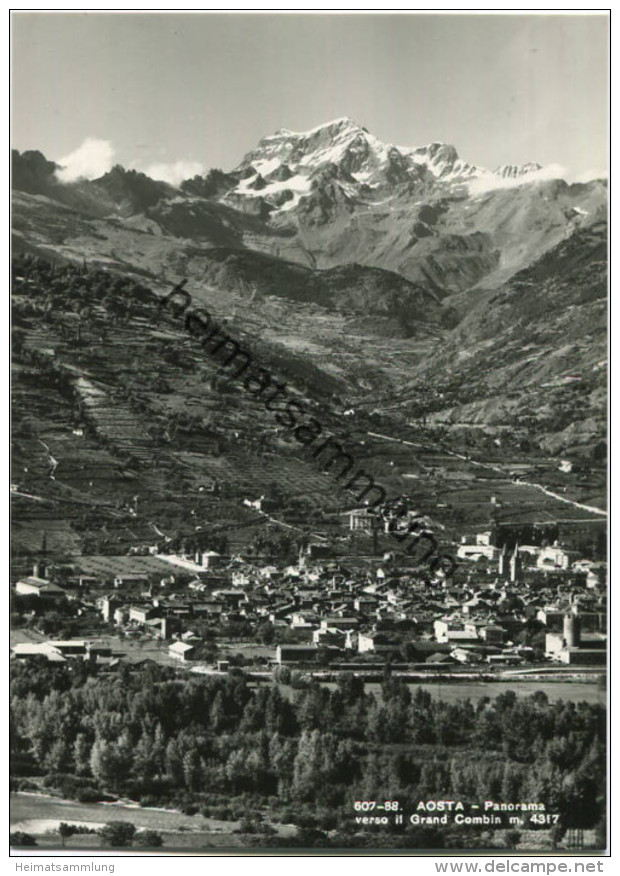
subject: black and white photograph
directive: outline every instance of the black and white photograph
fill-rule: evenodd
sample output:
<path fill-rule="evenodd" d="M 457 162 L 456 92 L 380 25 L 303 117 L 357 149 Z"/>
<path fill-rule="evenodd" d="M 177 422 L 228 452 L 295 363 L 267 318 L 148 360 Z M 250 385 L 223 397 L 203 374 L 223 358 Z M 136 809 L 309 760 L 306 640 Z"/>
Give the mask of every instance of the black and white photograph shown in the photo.
<path fill-rule="evenodd" d="M 415 856 L 563 856 L 571 872 L 594 872 L 608 852 L 608 195 L 610 11 L 67 11 L 17 10 L 11 13 L 10 856 Z"/>

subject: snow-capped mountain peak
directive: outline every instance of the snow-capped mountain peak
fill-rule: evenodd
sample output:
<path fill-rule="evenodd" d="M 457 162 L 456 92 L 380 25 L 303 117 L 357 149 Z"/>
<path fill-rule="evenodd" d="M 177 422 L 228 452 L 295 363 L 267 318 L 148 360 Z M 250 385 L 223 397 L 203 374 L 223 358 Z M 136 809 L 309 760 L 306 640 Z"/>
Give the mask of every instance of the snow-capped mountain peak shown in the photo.
<path fill-rule="evenodd" d="M 297 207 L 301 200 L 328 183 L 330 187 L 329 198 L 363 200 L 376 189 L 376 196 L 385 197 L 396 186 L 406 186 L 409 191 L 438 189 L 468 194 L 470 186 L 480 180 L 487 186 L 495 180 L 501 185 L 501 181 L 525 178 L 540 167 L 536 163 L 519 166 L 504 165 L 493 172 L 461 160 L 454 145 L 438 142 L 416 147 L 402 147 L 381 141 L 355 120 L 344 116 L 300 133 L 284 128 L 260 140 L 256 147 L 246 154 L 233 174 L 239 183 L 224 195 L 223 201 L 240 206 L 240 199 L 259 198 L 267 211 L 286 212 Z"/>
<path fill-rule="evenodd" d="M 263 139 L 270 139 L 283 136 L 292 136 L 302 138 L 307 138 L 326 131 L 330 133 L 346 130 L 367 130 L 354 120 L 348 117 L 341 117 L 304 132 L 296 132 L 286 128 L 279 129 L 272 137 L 268 137 Z"/>

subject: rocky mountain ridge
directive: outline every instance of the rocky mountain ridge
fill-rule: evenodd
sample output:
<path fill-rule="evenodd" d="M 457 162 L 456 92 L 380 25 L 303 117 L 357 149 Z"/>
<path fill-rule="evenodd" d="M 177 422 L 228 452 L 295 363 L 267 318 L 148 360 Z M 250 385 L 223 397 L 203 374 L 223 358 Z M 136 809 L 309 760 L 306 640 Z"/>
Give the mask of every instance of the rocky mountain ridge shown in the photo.
<path fill-rule="evenodd" d="M 453 146 L 439 143 L 408 148 L 384 144 L 351 119 L 341 119 L 302 133 L 283 130 L 262 139 L 231 172 L 216 169 L 175 186 L 117 166 L 96 180 L 63 184 L 56 177 L 57 166 L 35 151 L 13 155 L 13 233 L 16 248 L 72 261 L 86 261 L 142 278 L 161 291 L 185 277 L 196 289 L 249 302 L 259 330 L 277 336 L 278 327 L 268 323 L 273 310 L 300 319 L 297 345 L 303 358 L 320 337 L 326 345 L 321 368 L 334 359 L 322 327 L 327 319 L 362 346 L 337 366 L 343 380 L 350 379 L 353 401 L 361 380 L 379 392 L 409 385 L 415 397 L 432 401 L 403 406 L 404 416 L 424 415 L 449 428 L 517 428 L 544 435 L 545 446 L 554 454 L 590 444 L 604 433 L 605 329 L 607 188 L 604 179 L 578 184 L 544 177 L 538 164 L 505 165 L 491 172 L 463 161 Z M 402 349 L 383 357 L 368 370 L 363 341 L 403 339 Z M 573 422 L 589 421 L 587 427 L 571 426 L 565 387 L 580 382 L 582 396 Z M 515 386 L 509 386 L 512 371 L 522 374 Z"/>
<path fill-rule="evenodd" d="M 38 152 L 13 153 L 13 185 L 19 191 L 51 198 L 86 216 L 101 219 L 146 219 L 151 231 L 207 246 L 229 246 L 254 250 L 317 268 L 328 268 L 351 263 L 393 271 L 443 297 L 481 284 L 488 286 L 507 279 L 570 234 L 605 215 L 607 194 L 605 181 L 568 185 L 564 180 L 539 178 L 540 164 L 504 165 L 491 172 L 461 160 L 454 146 L 438 143 L 417 147 L 399 147 L 384 143 L 352 119 L 342 118 L 300 134 L 284 129 L 262 139 L 232 171 L 213 170 L 174 187 L 118 165 L 98 179 L 61 184 L 56 177 L 57 166 Z"/>

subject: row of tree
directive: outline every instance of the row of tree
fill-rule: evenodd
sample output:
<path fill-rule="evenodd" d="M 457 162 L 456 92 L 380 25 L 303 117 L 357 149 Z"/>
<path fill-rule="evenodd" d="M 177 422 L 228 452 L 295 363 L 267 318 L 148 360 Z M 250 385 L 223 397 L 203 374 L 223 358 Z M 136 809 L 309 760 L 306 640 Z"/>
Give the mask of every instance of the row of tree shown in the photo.
<path fill-rule="evenodd" d="M 366 693 L 363 684 L 350 674 L 342 675 L 334 691 L 313 683 L 288 698 L 275 684 L 252 688 L 243 677 L 180 679 L 164 668 L 151 667 L 110 677 L 84 666 L 54 667 L 13 665 L 12 694 L 12 740 L 14 769 L 17 774 L 45 774 L 49 777 L 72 777 L 78 789 L 92 788 L 165 801 L 181 799 L 203 805 L 215 794 L 295 801 L 311 808 L 345 811 L 354 799 L 396 799 L 404 801 L 450 798 L 544 802 L 548 812 L 559 813 L 565 826 L 592 827 L 602 815 L 605 778 L 605 714 L 602 706 L 548 701 L 544 693 L 521 699 L 511 692 L 473 702 L 446 703 L 419 689 L 413 693 L 399 678 L 385 677 L 379 697 Z"/>
<path fill-rule="evenodd" d="M 131 846 L 148 849 L 160 848 L 163 844 L 163 837 L 157 832 L 153 830 L 138 831 L 133 823 L 121 821 L 114 821 L 106 824 L 98 830 L 70 823 L 61 822 L 56 831 L 64 848 L 71 837 L 77 834 L 96 834 L 100 837 L 103 845 L 113 848 L 125 848 Z M 15 847 L 32 847 L 37 845 L 36 838 L 22 830 L 10 834 L 10 846 Z"/>

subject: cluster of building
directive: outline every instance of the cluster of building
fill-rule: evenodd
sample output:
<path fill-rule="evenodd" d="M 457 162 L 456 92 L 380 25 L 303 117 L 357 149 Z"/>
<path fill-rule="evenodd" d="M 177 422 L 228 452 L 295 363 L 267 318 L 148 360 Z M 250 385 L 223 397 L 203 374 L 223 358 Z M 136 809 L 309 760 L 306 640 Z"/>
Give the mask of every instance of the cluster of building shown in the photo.
<path fill-rule="evenodd" d="M 112 648 L 104 643 L 84 640 L 50 640 L 40 643 L 20 643 L 13 646 L 12 654 L 15 659 L 25 659 L 33 657 L 44 657 L 51 663 L 65 663 L 69 660 L 79 658 L 92 664 L 113 666 L 119 663 L 119 657 L 113 653 Z"/>
<path fill-rule="evenodd" d="M 460 665 L 507 666 L 543 658 L 574 666 L 606 665 L 605 564 L 590 561 L 558 545 L 494 545 L 489 531 L 462 542 L 457 551 L 460 564 L 454 577 L 439 577 L 430 585 L 419 576 L 407 557 L 386 553 L 383 557 L 335 559 L 326 543 L 305 547 L 295 565 L 249 562 L 240 557 L 224 558 L 212 550 L 191 556 L 167 557 L 172 571 L 156 584 L 144 574 L 119 573 L 105 586 L 83 575 L 58 583 L 35 573 L 16 582 L 16 594 L 34 596 L 49 603 L 67 597 L 79 601 L 124 635 L 150 637 L 168 642 L 168 655 L 183 663 L 200 658 L 202 640 L 196 631 L 206 624 L 217 633 L 240 623 L 247 639 L 269 624 L 274 642 L 273 661 L 282 664 L 348 665 L 394 660 L 425 669 Z M 55 660 L 66 658 L 67 643 L 54 642 L 38 650 Z M 83 643 L 85 659 L 106 660 L 105 656 Z M 28 648 L 17 646 L 15 657 L 29 656 Z"/>
<path fill-rule="evenodd" d="M 548 571 L 553 572 L 570 570 L 589 573 L 591 581 L 595 581 L 595 571 L 591 571 L 592 563 L 582 559 L 577 551 L 567 549 L 556 542 L 542 546 L 517 543 L 511 551 L 505 543 L 501 548 L 491 544 L 492 532 L 478 533 L 472 541 L 464 537 L 457 551 L 458 558 L 477 561 L 482 558 L 497 563 L 499 576 L 509 576 L 509 581 L 519 581 L 524 571 Z"/>

